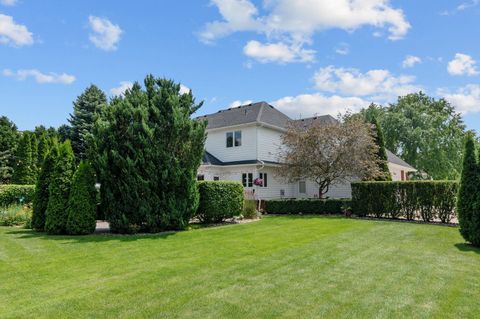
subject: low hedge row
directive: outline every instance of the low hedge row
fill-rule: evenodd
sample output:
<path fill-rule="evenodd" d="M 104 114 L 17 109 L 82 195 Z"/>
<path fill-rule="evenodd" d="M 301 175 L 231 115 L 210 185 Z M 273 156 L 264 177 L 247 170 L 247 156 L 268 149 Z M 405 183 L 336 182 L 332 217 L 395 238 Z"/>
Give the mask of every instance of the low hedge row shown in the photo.
<path fill-rule="evenodd" d="M 11 205 L 20 204 L 30 203 L 33 201 L 35 185 L 14 185 L 8 184 L 6 185 L 0 185 L 0 207 L 7 207 Z"/>
<path fill-rule="evenodd" d="M 242 184 L 238 182 L 220 181 L 203 181 L 198 184 L 200 198 L 199 205 L 197 212 L 197 218 L 204 223 L 216 223 L 221 222 L 226 219 L 241 215 L 243 210 L 244 200 L 244 190 Z"/>
<path fill-rule="evenodd" d="M 287 200 L 267 200 L 265 204 L 265 212 L 269 214 L 301 214 L 299 213 L 308 214 L 342 214 L 342 207 L 350 207 L 350 199 L 289 199 Z"/>
<path fill-rule="evenodd" d="M 354 213 L 359 216 L 369 216 L 393 218 L 404 218 L 408 220 L 421 219 L 428 222 L 437 219 L 444 223 L 449 222 L 455 215 L 455 211 L 456 197 L 458 189 L 458 182 L 454 181 L 408 181 L 406 182 L 360 182 L 352 183 L 352 208 Z"/>

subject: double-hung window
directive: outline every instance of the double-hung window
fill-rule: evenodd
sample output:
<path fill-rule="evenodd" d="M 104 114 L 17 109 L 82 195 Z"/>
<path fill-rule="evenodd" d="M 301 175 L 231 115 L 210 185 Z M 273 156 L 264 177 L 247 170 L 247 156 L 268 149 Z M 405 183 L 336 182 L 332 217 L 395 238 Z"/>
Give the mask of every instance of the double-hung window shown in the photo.
<path fill-rule="evenodd" d="M 268 187 L 268 174 L 266 173 L 259 173 L 259 177 L 262 181 L 263 182 L 261 186 L 259 187 Z"/>
<path fill-rule="evenodd" d="M 242 145 L 242 132 L 240 131 L 236 131 L 232 132 L 227 132 L 226 135 L 226 147 L 229 148 L 234 147 L 238 147 Z"/>
<path fill-rule="evenodd" d="M 299 181 L 299 193 L 302 194 L 306 194 L 306 182 L 304 181 Z"/>
<path fill-rule="evenodd" d="M 253 187 L 253 173 L 243 173 L 242 176 L 242 185 L 245 187 Z"/>

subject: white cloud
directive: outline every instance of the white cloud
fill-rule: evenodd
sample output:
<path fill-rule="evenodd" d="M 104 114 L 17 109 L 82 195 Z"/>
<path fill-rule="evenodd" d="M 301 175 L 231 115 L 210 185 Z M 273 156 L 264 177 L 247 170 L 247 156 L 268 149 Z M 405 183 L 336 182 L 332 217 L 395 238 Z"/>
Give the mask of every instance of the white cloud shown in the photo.
<path fill-rule="evenodd" d="M 182 94 L 186 94 L 190 92 L 190 88 L 182 84 L 180 84 L 180 89 L 179 93 Z"/>
<path fill-rule="evenodd" d="M 112 51 L 117 49 L 121 36 L 123 32 L 119 25 L 113 24 L 109 19 L 93 16 L 89 16 L 89 25 L 93 32 L 89 37 L 90 41 L 97 47 L 103 50 L 108 51 Z"/>
<path fill-rule="evenodd" d="M 299 62 L 313 62 L 315 51 L 313 50 L 304 49 L 297 45 L 288 45 L 284 43 L 271 43 L 263 44 L 257 41 L 249 41 L 244 48 L 244 54 L 263 63 L 274 62 L 280 63 Z"/>
<path fill-rule="evenodd" d="M 358 97 L 344 97 L 336 95 L 330 96 L 326 96 L 319 93 L 313 94 L 304 94 L 296 96 L 288 96 L 272 102 L 271 104 L 294 119 L 303 118 L 319 115 L 324 115 L 328 114 L 335 116 L 340 113 L 344 113 L 347 111 L 351 111 L 355 112 L 360 110 L 361 108 L 366 107 L 371 103 L 366 100 Z"/>
<path fill-rule="evenodd" d="M 421 90 L 420 86 L 414 85 L 415 77 L 402 75 L 397 77 L 393 75 L 387 70 L 382 69 L 374 70 L 370 70 L 365 73 L 361 73 L 358 69 L 336 68 L 330 65 L 317 71 L 314 76 L 315 87 L 319 90 L 334 93 L 338 93 L 346 95 L 361 96 L 374 96 L 378 99 L 387 99 L 414 92 Z"/>
<path fill-rule="evenodd" d="M 126 90 L 130 89 L 133 87 L 133 83 L 129 81 L 121 81 L 119 86 L 114 88 L 110 89 L 110 93 L 114 96 L 123 96 Z"/>
<path fill-rule="evenodd" d="M 453 105 L 459 112 L 466 113 L 480 112 L 480 85 L 476 84 L 470 84 L 462 87 L 453 92 L 446 89 L 440 89 L 436 92 L 439 96 L 443 97 Z"/>
<path fill-rule="evenodd" d="M 17 5 L 15 4 L 19 1 L 17 0 L 0 0 L 0 4 L 6 6 L 12 6 Z"/>
<path fill-rule="evenodd" d="M 217 6 L 223 20 L 207 23 L 199 35 L 201 41 L 209 43 L 235 32 L 249 31 L 264 34 L 270 42 L 278 42 L 299 48 L 307 44 L 311 44 L 314 33 L 330 29 L 342 29 L 350 32 L 364 26 L 372 26 L 376 28 L 387 30 L 389 39 L 396 40 L 403 38 L 411 27 L 402 10 L 393 8 L 387 0 L 339 0 L 335 1 L 327 0 L 265 0 L 263 8 L 266 14 L 260 15 L 256 6 L 250 0 L 212 0 L 211 4 Z"/>
<path fill-rule="evenodd" d="M 335 52 L 340 55 L 348 55 L 350 52 L 350 48 L 348 44 L 342 42 L 336 47 Z"/>
<path fill-rule="evenodd" d="M 476 6 L 479 4 L 480 4 L 480 0 L 473 0 L 465 2 L 464 2 L 457 6 L 457 10 L 459 11 L 463 11 Z"/>
<path fill-rule="evenodd" d="M 216 21 L 208 23 L 200 33 L 200 40 L 206 43 L 211 43 L 216 39 L 238 31 L 255 31 L 263 29 L 262 22 L 257 18 L 258 10 L 249 0 L 212 0 L 210 4 L 217 6 L 220 13 L 225 21 Z"/>
<path fill-rule="evenodd" d="M 454 59 L 449 62 L 447 68 L 448 72 L 452 75 L 466 75 L 471 76 L 476 75 L 479 73 L 476 67 L 476 62 L 471 56 L 460 53 L 456 53 Z"/>
<path fill-rule="evenodd" d="M 405 68 L 410 68 L 416 65 L 416 64 L 420 64 L 422 62 L 421 58 L 416 56 L 415 56 L 410 55 L 406 56 L 402 63 L 402 67 Z"/>
<path fill-rule="evenodd" d="M 20 69 L 16 71 L 13 71 L 9 69 L 4 69 L 2 73 L 7 77 L 12 77 L 22 81 L 30 77 L 34 79 L 37 83 L 44 84 L 50 83 L 69 84 L 73 83 L 76 80 L 75 76 L 64 73 L 60 74 L 55 73 L 51 72 L 47 74 L 43 73 L 36 69 Z"/>
<path fill-rule="evenodd" d="M 243 105 L 247 105 L 253 103 L 253 101 L 251 100 L 246 100 L 244 101 L 238 100 L 231 102 L 230 105 L 229 104 L 228 108 L 238 107 Z"/>
<path fill-rule="evenodd" d="M 16 23 L 11 16 L 0 14 L 0 44 L 6 44 L 18 47 L 26 45 L 30 45 L 34 42 L 32 33 L 28 30 L 26 26 Z"/>

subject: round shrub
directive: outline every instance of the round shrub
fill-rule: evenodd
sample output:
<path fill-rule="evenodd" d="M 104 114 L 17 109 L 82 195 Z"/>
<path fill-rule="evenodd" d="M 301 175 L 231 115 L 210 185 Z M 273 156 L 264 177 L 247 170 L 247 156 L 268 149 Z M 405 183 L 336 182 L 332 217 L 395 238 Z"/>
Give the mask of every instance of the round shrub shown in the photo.
<path fill-rule="evenodd" d="M 66 228 L 67 233 L 74 235 L 89 234 L 95 232 L 96 222 L 96 199 L 95 178 L 93 169 L 89 163 L 85 162 L 81 162 L 73 178 L 68 204 L 68 216 Z"/>
<path fill-rule="evenodd" d="M 199 183 L 200 202 L 197 212 L 197 218 L 204 223 L 216 223 L 221 222 L 228 218 L 241 215 L 243 209 L 244 195 L 243 187 L 239 182 L 217 181 L 204 181 Z"/>

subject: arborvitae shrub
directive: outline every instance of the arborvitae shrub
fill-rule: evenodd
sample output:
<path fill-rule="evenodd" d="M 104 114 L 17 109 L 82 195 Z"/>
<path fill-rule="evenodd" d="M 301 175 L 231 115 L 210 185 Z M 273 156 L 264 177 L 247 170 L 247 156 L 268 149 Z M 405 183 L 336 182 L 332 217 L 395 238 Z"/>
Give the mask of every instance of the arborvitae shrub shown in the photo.
<path fill-rule="evenodd" d="M 56 161 L 49 187 L 49 198 L 46 211 L 45 230 L 51 234 L 65 234 L 68 215 L 68 202 L 72 177 L 75 169 L 75 160 L 70 141 L 66 140 L 59 148 L 59 155 Z"/>
<path fill-rule="evenodd" d="M 197 218 L 204 223 L 214 223 L 221 222 L 226 219 L 241 215 L 242 213 L 244 201 L 244 190 L 242 185 L 238 182 L 218 181 L 203 181 L 198 184 L 200 196 L 200 201 L 197 213 Z"/>
<path fill-rule="evenodd" d="M 457 205 L 458 219 L 460 227 L 460 233 L 466 241 L 471 241 L 471 231 L 473 212 L 477 209 L 476 205 L 478 194 L 480 188 L 479 183 L 480 181 L 479 176 L 479 170 L 476 155 L 475 144 L 473 136 L 469 134 L 466 139 L 460 186 Z"/>
<path fill-rule="evenodd" d="M 32 221 L 32 228 L 38 231 L 43 231 L 45 228 L 45 213 L 47 208 L 49 196 L 49 188 L 53 172 L 58 156 L 58 146 L 55 142 L 46 155 L 44 160 L 37 180 L 36 187 L 33 204 Z"/>
<path fill-rule="evenodd" d="M 458 182 L 454 181 L 409 181 L 405 182 L 358 182 L 352 183 L 352 204 L 353 212 L 359 216 L 369 216 L 395 218 L 405 218 L 409 220 L 416 218 L 420 218 L 426 221 L 431 221 L 435 219 L 439 219 L 443 222 L 449 222 L 455 215 L 455 208 L 456 196 L 458 188 Z"/>
<path fill-rule="evenodd" d="M 34 158 L 32 146 L 32 140 L 34 135 L 28 132 L 24 132 L 22 135 L 16 154 L 16 166 L 15 164 L 12 180 L 13 183 L 21 185 L 30 185 L 35 184 L 36 180 L 35 174 L 36 168 L 36 154 Z"/>
<path fill-rule="evenodd" d="M 94 172 L 90 164 L 86 162 L 81 162 L 73 177 L 68 204 L 68 208 L 67 233 L 75 235 L 89 234 L 95 232 L 96 222 L 96 198 L 95 179 Z"/>

